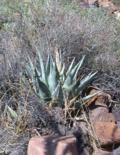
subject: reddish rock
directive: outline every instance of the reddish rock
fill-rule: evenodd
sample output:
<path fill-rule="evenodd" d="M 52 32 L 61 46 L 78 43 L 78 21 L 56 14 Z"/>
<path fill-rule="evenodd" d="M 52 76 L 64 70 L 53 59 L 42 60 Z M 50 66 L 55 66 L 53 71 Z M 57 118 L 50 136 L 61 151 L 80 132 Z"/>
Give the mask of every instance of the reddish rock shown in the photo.
<path fill-rule="evenodd" d="M 116 123 L 116 121 L 115 116 L 111 113 L 109 111 L 109 104 L 112 100 L 111 96 L 109 94 L 105 93 L 98 88 L 92 87 L 90 87 L 89 94 L 91 95 L 96 93 L 99 92 L 99 93 L 94 96 L 94 97 L 89 100 L 88 99 L 89 114 L 91 122 L 101 121 L 102 122 L 112 122 Z"/>
<path fill-rule="evenodd" d="M 114 115 L 112 114 L 114 113 L 100 113 L 102 114 L 98 115 L 97 121 L 108 122 L 112 122 L 116 123 L 116 120 Z"/>
<path fill-rule="evenodd" d="M 77 149 L 76 146 L 76 138 L 73 136 L 56 137 L 50 136 L 45 136 L 43 137 L 37 137 L 31 138 L 30 142 L 29 140 L 27 155 L 78 155 Z"/>
<path fill-rule="evenodd" d="M 113 122 L 96 122 L 94 123 L 94 127 L 96 134 L 96 135 L 100 141 L 101 146 L 104 147 L 108 147 L 113 145 L 114 144 L 120 144 L 120 128 L 118 128 L 116 124 Z"/>
<path fill-rule="evenodd" d="M 95 93 L 97 93 L 99 94 L 96 94 L 94 100 L 96 105 L 107 105 L 107 101 L 108 102 L 112 100 L 112 97 L 108 94 L 104 92 L 100 89 L 95 87 L 90 87 L 90 91 L 89 94 L 91 94 L 91 95 Z"/>
<path fill-rule="evenodd" d="M 114 115 L 112 114 L 114 113 L 109 113 L 107 108 L 103 107 L 100 107 L 96 108 L 90 111 L 90 115 L 89 113 L 90 119 L 92 122 L 97 122 L 95 121 L 99 122 L 97 121 L 102 122 L 112 122 L 116 123 L 116 120 Z"/>
<path fill-rule="evenodd" d="M 89 87 L 88 92 L 87 90 L 88 95 L 90 95 L 97 94 L 95 95 L 91 98 L 87 100 L 85 104 L 87 105 L 85 106 L 87 106 L 91 109 L 93 109 L 99 107 L 104 107 L 108 108 L 108 103 L 111 102 L 112 99 L 110 95 L 104 92 L 98 88 L 94 87 Z"/>
<path fill-rule="evenodd" d="M 90 118 L 91 122 L 95 122 L 101 119 L 102 118 L 98 118 L 101 117 L 103 113 L 109 113 L 108 109 L 105 107 L 97 107 L 92 109 L 91 109 L 89 113 Z"/>

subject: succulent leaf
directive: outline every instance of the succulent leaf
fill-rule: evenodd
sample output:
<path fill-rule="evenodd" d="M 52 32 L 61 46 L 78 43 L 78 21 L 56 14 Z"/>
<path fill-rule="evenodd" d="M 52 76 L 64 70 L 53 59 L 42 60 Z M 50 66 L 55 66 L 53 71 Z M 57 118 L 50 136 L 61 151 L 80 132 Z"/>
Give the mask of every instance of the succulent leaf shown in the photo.
<path fill-rule="evenodd" d="M 76 80 L 78 72 L 83 63 L 85 56 L 83 56 L 81 60 L 77 63 L 78 64 L 73 67 L 74 59 L 73 60 L 71 64 L 66 78 L 64 82 L 63 88 L 67 89 L 68 90 L 73 89 L 73 88 L 76 84 Z"/>
<path fill-rule="evenodd" d="M 72 87 L 71 87 L 73 83 L 73 81 L 71 75 L 69 75 L 65 81 L 63 85 L 63 89 L 68 90 L 66 91 L 70 91 Z"/>
<path fill-rule="evenodd" d="M 56 65 L 58 69 L 59 72 L 61 72 L 62 66 L 62 59 L 61 50 L 59 50 L 56 46 L 55 51 L 55 57 Z"/>
<path fill-rule="evenodd" d="M 88 100 L 92 98 L 102 92 L 100 91 L 97 92 L 93 94 L 88 95 L 82 98 L 83 102 L 84 101 Z"/>
<path fill-rule="evenodd" d="M 51 61 L 50 58 L 51 60 L 50 55 L 48 55 L 46 66 L 46 76 L 48 76 L 50 72 L 50 65 Z"/>
<path fill-rule="evenodd" d="M 76 80 L 78 72 L 82 65 L 84 61 L 85 57 L 85 54 L 79 62 L 78 65 L 75 66 L 77 66 L 76 69 L 74 76 L 74 80 Z"/>
<path fill-rule="evenodd" d="M 60 102 L 58 103 L 62 105 L 64 100 L 63 93 L 63 91 L 60 83 L 59 83 L 56 88 L 52 95 L 53 100 L 54 100 L 58 102 Z"/>
<path fill-rule="evenodd" d="M 29 67 L 31 71 L 34 71 L 34 66 L 29 56 L 28 57 L 29 63 L 30 67 Z"/>
<path fill-rule="evenodd" d="M 17 119 L 18 115 L 17 114 L 12 108 L 7 105 L 8 112 L 9 112 L 12 118 Z"/>
<path fill-rule="evenodd" d="M 41 70 L 41 79 L 46 85 L 47 83 L 46 76 L 46 72 L 45 68 L 42 57 L 39 51 L 38 52 L 39 63 Z"/>
<path fill-rule="evenodd" d="M 88 87 L 88 83 L 89 85 L 90 83 L 93 79 L 97 73 L 98 72 L 93 73 L 88 74 L 88 76 L 87 76 L 83 79 L 81 80 L 78 88 L 79 91 L 83 90 L 87 85 Z"/>
<path fill-rule="evenodd" d="M 63 84 L 63 81 L 65 81 L 65 64 L 63 64 L 60 74 L 60 79 Z"/>
<path fill-rule="evenodd" d="M 75 80 L 76 80 L 77 75 L 80 68 L 83 63 L 85 56 L 83 56 L 81 60 L 77 63 L 68 75 L 71 74 L 71 75 L 74 81 Z"/>
<path fill-rule="evenodd" d="M 38 95 L 42 100 L 47 101 L 51 100 L 51 94 L 45 83 L 42 82 L 39 77 L 37 70 L 35 68 L 35 75 L 39 86 L 39 90 Z"/>
<path fill-rule="evenodd" d="M 48 83 L 49 89 L 51 93 L 52 94 L 57 86 L 59 81 L 59 73 L 57 69 L 56 63 L 53 62 L 53 60 L 49 61 L 51 62 L 50 65 L 50 71 L 48 77 Z"/>
<path fill-rule="evenodd" d="M 75 59 L 74 57 L 66 73 L 67 76 L 71 71 L 74 65 Z"/>

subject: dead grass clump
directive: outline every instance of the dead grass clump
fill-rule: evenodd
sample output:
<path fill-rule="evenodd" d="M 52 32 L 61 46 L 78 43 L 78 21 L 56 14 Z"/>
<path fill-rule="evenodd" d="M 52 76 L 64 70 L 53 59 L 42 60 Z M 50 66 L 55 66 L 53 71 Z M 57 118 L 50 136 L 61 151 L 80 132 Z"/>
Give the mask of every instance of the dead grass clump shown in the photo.
<path fill-rule="evenodd" d="M 0 89 L 0 118 L 1 126 L 3 126 L 7 128 L 11 128 L 15 133 L 19 133 L 24 131 L 25 130 L 26 130 L 28 122 L 28 115 L 29 117 L 28 106 L 27 99 L 29 94 L 29 90 L 27 94 L 27 92 L 24 87 L 22 83 L 19 78 L 19 81 L 15 81 L 15 79 L 4 79 L 6 80 L 2 81 Z"/>

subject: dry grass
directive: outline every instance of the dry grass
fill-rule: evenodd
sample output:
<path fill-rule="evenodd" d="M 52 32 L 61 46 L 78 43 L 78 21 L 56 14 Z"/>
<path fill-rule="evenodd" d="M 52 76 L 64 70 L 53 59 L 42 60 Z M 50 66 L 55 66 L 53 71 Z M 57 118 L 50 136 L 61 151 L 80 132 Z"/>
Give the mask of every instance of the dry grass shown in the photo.
<path fill-rule="evenodd" d="M 13 9 L 12 16 L 16 22 L 5 24 L 4 27 L 5 31 L 1 33 L 3 39 L 1 41 L 3 48 L 5 48 L 6 52 L 7 65 L 12 63 L 19 62 L 23 61 L 24 66 L 24 58 L 29 54 L 32 58 L 35 54 L 35 47 L 39 48 L 41 52 L 45 54 L 49 52 L 53 52 L 55 47 L 58 46 L 62 51 L 64 60 L 66 61 L 72 57 L 76 55 L 81 56 L 79 55 L 86 54 L 88 58 L 89 63 L 93 62 L 91 66 L 99 68 L 103 70 L 108 68 L 108 70 L 113 69 L 109 67 L 119 66 L 119 61 L 115 58 L 119 58 L 119 44 L 120 40 L 119 35 L 119 23 L 113 18 L 107 14 L 106 10 L 93 8 L 88 9 L 79 7 L 75 5 L 76 4 L 71 2 L 67 3 L 61 3 L 58 1 L 55 2 L 46 0 L 43 4 L 38 0 L 37 0 L 32 3 L 22 3 L 24 11 L 23 11 L 18 7 L 21 3 L 16 4 L 18 9 L 19 13 Z M 96 62 L 97 58 L 100 54 L 100 58 L 104 57 L 103 61 Z M 111 61 L 113 62 L 111 66 Z M 114 55 L 114 57 L 111 56 Z"/>

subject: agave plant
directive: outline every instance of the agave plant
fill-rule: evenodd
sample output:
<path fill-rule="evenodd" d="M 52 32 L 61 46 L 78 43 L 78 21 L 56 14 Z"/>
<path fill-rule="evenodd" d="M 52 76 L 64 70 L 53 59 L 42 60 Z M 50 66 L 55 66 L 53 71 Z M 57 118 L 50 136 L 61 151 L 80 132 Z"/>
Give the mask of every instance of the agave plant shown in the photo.
<path fill-rule="evenodd" d="M 70 65 L 67 70 L 66 72 L 65 67 L 65 66 L 66 65 L 62 64 L 61 58 L 61 54 L 58 54 L 56 61 L 54 61 L 52 56 L 50 55 L 49 54 L 47 60 L 46 65 L 43 61 L 43 57 L 42 59 L 40 52 L 38 50 L 38 59 L 36 65 L 33 65 L 33 64 L 30 58 L 29 59 L 29 63 L 26 68 L 26 75 L 28 78 L 31 86 L 37 96 L 42 100 L 46 102 L 52 101 L 60 104 L 64 104 L 65 100 L 65 96 L 67 96 L 67 98 L 72 98 L 80 95 L 80 93 L 84 88 L 88 86 L 88 85 L 93 79 L 97 72 L 93 73 L 89 73 L 86 77 L 80 80 L 80 79 L 77 78 L 79 70 L 84 62 L 85 56 L 82 57 L 80 61 L 76 64 L 75 63 L 75 57 L 72 61 Z"/>

